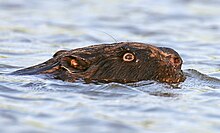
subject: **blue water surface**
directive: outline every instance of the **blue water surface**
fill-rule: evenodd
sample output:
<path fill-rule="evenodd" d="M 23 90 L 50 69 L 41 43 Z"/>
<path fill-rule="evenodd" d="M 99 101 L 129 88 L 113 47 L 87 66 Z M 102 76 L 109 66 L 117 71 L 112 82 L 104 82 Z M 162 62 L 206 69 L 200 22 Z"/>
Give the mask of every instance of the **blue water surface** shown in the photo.
<path fill-rule="evenodd" d="M 220 133 L 220 128 L 220 35 L 220 0 L 0 0 L 0 133 L 7 133 L 117 133 Z M 170 47 L 176 50 L 184 60 L 183 69 L 187 76 L 187 80 L 176 86 L 172 86 L 151 81 L 143 81 L 138 83 L 130 84 L 108 83 L 110 84 L 85 84 L 81 82 L 71 83 L 53 79 L 48 79 L 41 75 L 35 76 L 23 76 L 7 75 L 7 73 L 43 62 L 52 57 L 55 52 L 62 49 L 72 49 L 87 46 L 94 44 L 120 42 L 122 41 L 134 41 L 155 44 L 153 45 Z"/>

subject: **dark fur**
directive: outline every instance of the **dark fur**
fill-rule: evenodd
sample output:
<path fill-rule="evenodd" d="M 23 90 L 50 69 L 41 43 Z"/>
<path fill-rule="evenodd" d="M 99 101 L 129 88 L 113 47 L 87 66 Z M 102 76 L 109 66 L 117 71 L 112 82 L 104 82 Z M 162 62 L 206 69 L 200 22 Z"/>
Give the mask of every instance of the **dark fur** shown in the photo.
<path fill-rule="evenodd" d="M 41 64 L 31 67 L 16 71 L 12 74 L 30 75 L 31 74 L 50 74 L 59 79 L 66 81 L 73 82 L 78 79 L 82 79 L 88 82 L 98 81 L 99 82 L 118 82 L 122 83 L 135 82 L 143 80 L 155 80 L 160 82 L 175 83 L 182 82 L 186 79 L 181 70 L 182 60 L 177 52 L 176 53 L 173 49 L 161 47 L 157 47 L 147 44 L 132 42 L 120 42 L 122 43 L 107 44 L 95 45 L 87 47 L 81 48 L 76 49 L 68 51 L 62 50 L 55 53 L 53 57 L 47 61 Z M 123 60 L 123 55 L 126 53 L 131 53 L 135 55 L 135 59 L 129 62 Z M 74 67 L 70 61 L 74 61 L 78 64 Z"/>

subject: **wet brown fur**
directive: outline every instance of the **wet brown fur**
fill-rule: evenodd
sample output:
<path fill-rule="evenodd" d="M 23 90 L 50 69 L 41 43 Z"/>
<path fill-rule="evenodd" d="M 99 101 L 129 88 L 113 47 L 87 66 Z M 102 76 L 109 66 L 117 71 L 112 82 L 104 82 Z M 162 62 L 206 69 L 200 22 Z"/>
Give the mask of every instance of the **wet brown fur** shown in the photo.
<path fill-rule="evenodd" d="M 155 80 L 160 82 L 173 83 L 177 83 L 182 82 L 186 79 L 181 69 L 182 60 L 178 53 L 172 49 L 162 47 L 158 47 L 148 44 L 133 42 L 120 42 L 122 43 L 106 44 L 94 45 L 87 47 L 75 49 L 68 51 L 64 50 L 56 52 L 53 57 L 47 61 L 41 64 L 14 72 L 14 74 L 50 74 L 54 76 L 54 78 L 60 79 L 66 81 L 73 82 L 79 79 L 83 79 L 87 82 L 92 82 L 96 81 L 101 82 L 117 82 L 124 83 L 135 82 L 145 80 Z M 135 58 L 131 61 L 127 61 L 123 60 L 123 55 L 127 53 L 131 53 Z"/>

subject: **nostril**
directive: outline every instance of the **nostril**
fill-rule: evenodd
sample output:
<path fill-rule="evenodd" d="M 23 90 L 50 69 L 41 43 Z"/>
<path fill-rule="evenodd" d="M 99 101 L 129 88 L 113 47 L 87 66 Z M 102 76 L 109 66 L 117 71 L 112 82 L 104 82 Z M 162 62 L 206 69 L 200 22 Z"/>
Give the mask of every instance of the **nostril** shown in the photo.
<path fill-rule="evenodd" d="M 170 60 L 174 66 L 179 66 L 180 67 L 182 62 L 180 58 L 178 57 L 172 57 Z"/>
<path fill-rule="evenodd" d="M 176 64 L 180 64 L 181 62 L 181 61 L 178 57 L 174 57 L 173 59 L 173 63 Z"/>

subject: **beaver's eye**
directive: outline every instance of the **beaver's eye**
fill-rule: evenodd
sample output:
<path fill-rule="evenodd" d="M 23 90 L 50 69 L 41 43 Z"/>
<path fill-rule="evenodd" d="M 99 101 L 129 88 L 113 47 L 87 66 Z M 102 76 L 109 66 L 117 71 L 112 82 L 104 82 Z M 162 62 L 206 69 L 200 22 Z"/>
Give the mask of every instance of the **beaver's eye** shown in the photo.
<path fill-rule="evenodd" d="M 135 56 L 131 53 L 125 53 L 123 56 L 123 60 L 127 62 L 133 61 L 135 58 Z"/>

